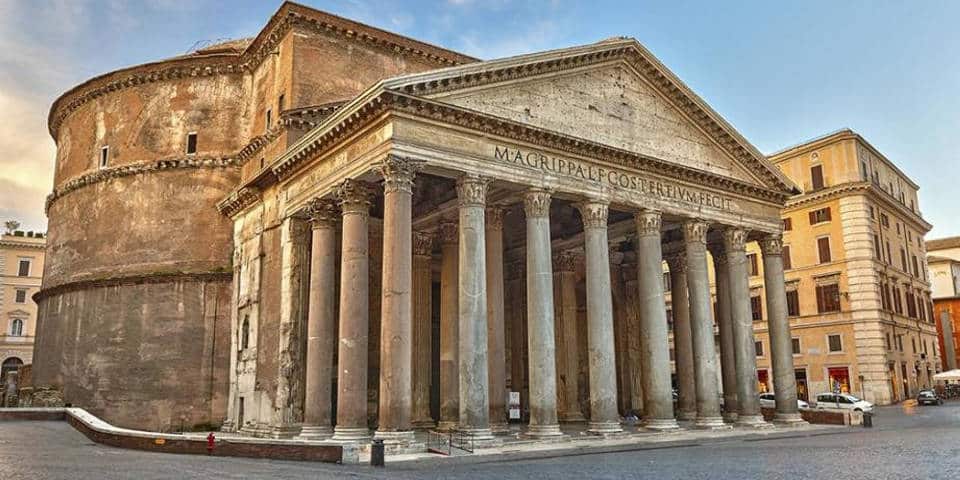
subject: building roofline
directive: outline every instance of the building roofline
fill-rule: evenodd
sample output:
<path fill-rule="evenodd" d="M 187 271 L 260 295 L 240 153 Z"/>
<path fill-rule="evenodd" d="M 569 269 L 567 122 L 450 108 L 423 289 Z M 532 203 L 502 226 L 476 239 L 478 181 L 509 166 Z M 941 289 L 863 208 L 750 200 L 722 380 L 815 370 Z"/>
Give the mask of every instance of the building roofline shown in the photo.
<path fill-rule="evenodd" d="M 928 252 L 933 251 L 954 248 L 960 248 L 960 236 L 955 236 L 951 237 L 947 237 L 936 239 L 925 240 L 925 248 Z"/>

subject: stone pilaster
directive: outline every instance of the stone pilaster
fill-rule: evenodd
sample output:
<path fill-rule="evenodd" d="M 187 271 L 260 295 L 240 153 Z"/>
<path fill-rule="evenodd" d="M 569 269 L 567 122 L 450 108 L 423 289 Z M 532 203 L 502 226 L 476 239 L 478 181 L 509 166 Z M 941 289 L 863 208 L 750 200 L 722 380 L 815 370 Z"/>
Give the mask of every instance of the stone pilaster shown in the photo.
<path fill-rule="evenodd" d="M 529 367 L 530 413 L 528 435 L 537 438 L 561 437 L 557 416 L 557 393 L 554 334 L 554 314 L 552 276 L 550 221 L 549 217 L 551 198 L 549 191 L 533 189 L 525 193 L 524 204 L 526 218 L 527 304 Z"/>
<path fill-rule="evenodd" d="M 575 251 L 564 251 L 553 255 L 555 322 L 556 359 L 558 376 L 558 415 L 562 422 L 580 422 L 586 421 L 579 407 L 578 394 L 579 389 L 578 380 L 577 322 L 578 308 L 576 294 L 576 274 L 575 270 L 579 257 Z"/>
<path fill-rule="evenodd" d="M 378 427 L 375 437 L 390 442 L 412 442 L 414 438 L 411 422 L 413 401 L 411 372 L 413 331 L 412 312 L 412 189 L 415 176 L 421 163 L 390 155 L 379 166 L 379 171 L 384 179 L 384 202 L 382 271 L 379 405 Z"/>
<path fill-rule="evenodd" d="M 328 199 L 314 199 L 308 204 L 307 213 L 312 229 L 312 244 L 310 262 L 310 276 L 307 331 L 306 380 L 305 385 L 304 422 L 299 438 L 311 440 L 327 438 L 333 434 L 332 415 L 332 390 L 334 370 L 333 362 L 336 345 L 336 284 L 337 244 L 336 229 L 341 216 L 335 202 Z"/>
<path fill-rule="evenodd" d="M 487 300 L 488 379 L 489 385 L 488 395 L 490 410 L 489 416 L 491 429 L 495 432 L 505 432 L 507 428 L 507 407 L 505 335 L 505 316 L 503 238 L 503 220 L 504 210 L 500 207 L 491 207 L 486 210 L 485 221 Z"/>
<path fill-rule="evenodd" d="M 457 186 L 459 209 L 459 301 L 459 369 L 460 381 L 459 430 L 471 436 L 476 440 L 492 440 L 492 434 L 489 425 L 488 342 L 487 333 L 488 323 L 486 286 L 487 278 L 486 271 L 485 210 L 486 196 L 489 180 L 475 175 L 465 174 L 458 179 Z"/>
<path fill-rule="evenodd" d="M 369 312 L 369 212 L 372 188 L 364 182 L 348 179 L 338 187 L 337 194 L 342 213 L 341 283 L 340 288 L 337 419 L 333 439 L 339 441 L 361 441 L 369 438 L 369 430 L 367 426 L 367 399 Z"/>
<path fill-rule="evenodd" d="M 733 329 L 738 401 L 738 412 L 737 425 L 762 426 L 767 425 L 761 414 L 757 389 L 756 357 L 751 306 L 750 306 L 749 273 L 745 251 L 746 231 L 736 228 L 727 228 L 723 233 L 725 251 L 727 255 L 729 294 Z"/>
<path fill-rule="evenodd" d="M 584 225 L 587 317 L 587 325 L 590 395 L 590 420 L 587 432 L 600 435 L 613 434 L 622 432 L 617 411 L 617 393 L 611 279 L 609 264 L 607 226 L 609 209 L 605 202 L 589 201 L 577 205 Z"/>
<path fill-rule="evenodd" d="M 674 359 L 678 389 L 677 415 L 680 420 L 694 420 L 697 416 L 697 406 L 696 385 L 694 371 L 694 356 L 689 301 L 687 285 L 687 259 L 684 251 L 678 251 L 666 256 L 666 260 L 669 266 L 671 286 L 671 303 L 673 322 Z"/>
<path fill-rule="evenodd" d="M 458 350 L 459 326 L 458 306 L 459 300 L 458 289 L 459 275 L 458 271 L 459 253 L 458 241 L 459 235 L 459 226 L 453 222 L 445 222 L 440 225 L 439 234 L 441 245 L 441 282 L 440 331 L 440 419 L 438 428 L 444 431 L 454 429 L 459 421 L 459 354 Z"/>
<path fill-rule="evenodd" d="M 770 352 L 773 374 L 776 411 L 774 421 L 783 424 L 805 424 L 800 415 L 798 407 L 795 371 L 793 362 L 792 339 L 788 322 L 784 271 L 782 257 L 782 239 L 780 234 L 770 234 L 759 241 L 763 256 L 764 272 L 764 281 L 766 298 Z"/>
<path fill-rule="evenodd" d="M 687 265 L 686 271 L 691 331 L 693 344 L 694 370 L 696 386 L 697 414 L 695 425 L 699 428 L 730 428 L 724 422 L 721 414 L 719 398 L 717 358 L 713 330 L 711 299 L 706 254 L 706 237 L 708 226 L 706 222 L 698 220 L 688 220 L 683 226 L 685 250 Z"/>
<path fill-rule="evenodd" d="M 738 415 L 735 353 L 733 329 L 730 306 L 728 264 L 726 253 L 722 244 L 715 244 L 710 247 L 714 264 L 718 316 L 717 321 L 719 333 L 722 383 L 724 403 L 723 415 L 726 422 L 734 423 Z"/>
<path fill-rule="evenodd" d="M 436 425 L 430 411 L 430 398 L 431 374 L 433 370 L 431 341 L 432 337 L 432 258 L 433 236 L 426 232 L 413 232 L 413 302 L 412 306 L 413 320 L 413 367 L 412 371 L 413 393 L 413 410 L 412 423 L 415 428 L 430 429 Z"/>
<path fill-rule="evenodd" d="M 678 428 L 674 417 L 670 373 L 668 337 L 664 297 L 662 285 L 661 214 L 656 211 L 645 210 L 637 213 L 635 217 L 637 233 L 637 276 L 641 329 L 641 376 L 644 398 L 644 426 L 650 429 L 661 430 Z"/>

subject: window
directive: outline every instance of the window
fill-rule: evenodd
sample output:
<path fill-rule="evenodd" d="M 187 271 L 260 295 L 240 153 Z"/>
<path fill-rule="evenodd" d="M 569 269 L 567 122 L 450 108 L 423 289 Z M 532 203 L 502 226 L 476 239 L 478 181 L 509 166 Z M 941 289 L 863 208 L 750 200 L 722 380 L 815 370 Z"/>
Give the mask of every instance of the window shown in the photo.
<path fill-rule="evenodd" d="M 885 340 L 886 348 L 887 350 L 891 350 L 892 348 L 890 333 L 888 331 L 886 334 Z"/>
<path fill-rule="evenodd" d="M 881 282 L 880 286 L 880 290 L 881 304 L 882 309 L 886 311 L 890 309 L 889 305 L 888 288 L 886 282 Z"/>
<path fill-rule="evenodd" d="M 104 168 L 108 166 L 109 152 L 109 146 L 103 146 L 100 152 L 100 156 L 99 167 Z"/>
<path fill-rule="evenodd" d="M 281 93 L 278 97 L 278 103 L 277 101 L 278 108 L 278 112 L 282 112 L 285 107 L 285 94 Z"/>
<path fill-rule="evenodd" d="M 266 119 L 265 117 L 266 122 L 266 126 L 265 130 L 269 130 L 271 126 L 272 122 L 272 110 L 267 108 L 266 113 Z"/>
<path fill-rule="evenodd" d="M 16 337 L 23 336 L 23 320 L 19 319 L 14 319 L 11 323 L 10 335 Z"/>
<path fill-rule="evenodd" d="M 30 276 L 31 265 L 31 261 L 28 259 L 20 259 L 18 267 L 18 276 L 23 277 Z"/>
<path fill-rule="evenodd" d="M 249 321 L 249 315 L 245 315 L 242 323 L 241 332 L 241 350 L 248 348 L 249 344 L 249 332 L 250 328 Z"/>
<path fill-rule="evenodd" d="M 672 309 L 668 308 L 667 310 L 666 308 L 666 315 L 668 327 L 668 331 L 673 331 L 674 327 L 674 320 L 673 316 Z"/>
<path fill-rule="evenodd" d="M 784 231 L 791 231 L 792 229 L 792 219 L 790 218 L 783 218 L 782 221 L 782 226 Z"/>
<path fill-rule="evenodd" d="M 907 265 L 907 256 L 905 250 L 902 248 L 900 248 L 900 255 L 902 270 L 904 272 L 908 272 Z"/>
<path fill-rule="evenodd" d="M 882 250 L 879 235 L 875 234 L 873 236 L 874 241 L 875 255 L 877 260 L 882 261 Z"/>
<path fill-rule="evenodd" d="M 915 337 L 911 337 L 912 352 L 915 354 L 916 352 L 917 354 L 916 339 Z"/>
<path fill-rule="evenodd" d="M 903 351 L 903 346 L 902 335 L 898 335 L 897 338 L 898 347 L 898 351 Z"/>
<path fill-rule="evenodd" d="M 259 162 L 259 167 L 261 171 L 264 168 L 265 164 L 265 158 L 261 158 Z"/>
<path fill-rule="evenodd" d="M 816 296 L 818 311 L 818 313 L 827 313 L 840 311 L 839 285 L 835 283 L 831 284 L 821 285 L 816 286 Z"/>
<path fill-rule="evenodd" d="M 868 206 L 869 210 L 869 214 L 871 219 L 875 219 L 875 210 L 873 206 L 871 205 Z"/>
<path fill-rule="evenodd" d="M 791 339 L 792 349 L 793 356 L 794 355 L 800 355 L 801 353 L 801 349 L 800 338 L 795 337 Z"/>
<path fill-rule="evenodd" d="M 757 357 L 762 357 L 763 355 L 763 345 L 762 341 L 755 341 L 755 352 Z"/>
<path fill-rule="evenodd" d="M 795 317 L 800 315 L 798 290 L 792 290 L 786 292 L 787 308 L 787 315 L 790 317 Z"/>
<path fill-rule="evenodd" d="M 762 320 L 762 306 L 761 297 L 759 293 L 751 295 L 751 303 L 752 319 L 755 321 Z"/>
<path fill-rule="evenodd" d="M 828 342 L 829 352 L 833 353 L 836 352 L 842 352 L 842 344 L 841 335 L 837 334 L 828 335 Z"/>
<path fill-rule="evenodd" d="M 829 237 L 822 237 L 817 239 L 817 245 L 818 251 L 819 263 L 828 263 L 832 260 L 831 255 L 830 244 Z"/>
<path fill-rule="evenodd" d="M 664 272 L 663 275 L 663 287 L 664 291 L 668 292 L 671 291 L 672 286 L 671 285 L 671 273 L 669 272 Z"/>
<path fill-rule="evenodd" d="M 896 224 L 896 230 L 898 235 L 902 234 L 901 233 L 901 225 L 898 221 Z"/>
<path fill-rule="evenodd" d="M 675 361 L 675 350 L 674 348 L 670 348 L 669 352 L 670 356 L 670 361 Z"/>
<path fill-rule="evenodd" d="M 919 277 L 919 272 L 917 256 L 916 255 L 912 255 L 912 268 L 914 277 Z"/>
<path fill-rule="evenodd" d="M 17 289 L 15 295 L 15 303 L 21 303 L 21 304 L 26 302 L 26 298 L 27 290 L 23 289 Z"/>
<path fill-rule="evenodd" d="M 866 162 L 862 161 L 861 162 L 861 176 L 862 180 L 866 182 L 867 181 L 869 180 L 869 173 Z"/>
<path fill-rule="evenodd" d="M 880 217 L 881 225 L 886 228 L 889 228 L 889 220 L 887 215 L 881 212 Z"/>
<path fill-rule="evenodd" d="M 889 266 L 892 260 L 891 250 L 889 241 L 885 241 L 886 253 L 886 262 Z"/>
<path fill-rule="evenodd" d="M 820 223 L 827 222 L 831 220 L 831 214 L 830 207 L 827 207 L 820 209 L 809 212 L 809 224 L 814 225 Z"/>
<path fill-rule="evenodd" d="M 790 253 L 790 247 L 785 244 L 782 248 L 782 259 L 783 267 L 786 271 L 792 269 L 792 263 Z"/>
<path fill-rule="evenodd" d="M 824 181 L 822 165 L 816 165 L 811 168 L 811 180 L 812 190 L 818 190 L 824 188 Z"/>
<path fill-rule="evenodd" d="M 187 137 L 186 154 L 191 155 L 196 154 L 197 150 L 197 133 L 193 132 L 188 133 Z"/>
<path fill-rule="evenodd" d="M 751 253 L 747 255 L 750 271 L 750 276 L 755 276 L 759 275 L 758 263 L 756 254 Z"/>
<path fill-rule="evenodd" d="M 893 305 L 895 313 L 899 314 L 903 313 L 902 299 L 899 288 L 895 286 L 891 286 Z"/>

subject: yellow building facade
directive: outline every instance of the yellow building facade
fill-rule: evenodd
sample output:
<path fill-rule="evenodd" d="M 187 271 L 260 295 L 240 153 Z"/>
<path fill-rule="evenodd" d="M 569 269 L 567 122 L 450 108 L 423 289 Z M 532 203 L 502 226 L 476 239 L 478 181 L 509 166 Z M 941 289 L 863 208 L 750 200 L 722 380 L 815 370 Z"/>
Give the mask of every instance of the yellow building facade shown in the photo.
<path fill-rule="evenodd" d="M 5 379 L 6 372 L 32 362 L 33 346 L 37 315 L 37 306 L 32 297 L 39 290 L 44 266 L 44 250 L 46 242 L 44 236 L 38 233 L 17 231 L 0 236 L 0 364 Z"/>

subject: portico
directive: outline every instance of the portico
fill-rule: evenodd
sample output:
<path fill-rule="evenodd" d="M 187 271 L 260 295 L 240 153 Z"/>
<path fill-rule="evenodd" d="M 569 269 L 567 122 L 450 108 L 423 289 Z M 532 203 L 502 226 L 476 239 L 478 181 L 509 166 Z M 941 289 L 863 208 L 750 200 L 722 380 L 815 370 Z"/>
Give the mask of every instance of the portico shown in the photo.
<path fill-rule="evenodd" d="M 457 429 L 484 445 L 505 429 L 507 392 L 520 392 L 525 436 L 541 439 L 561 438 L 560 422 L 586 422 L 588 432 L 598 435 L 618 434 L 627 410 L 640 411 L 643 429 L 669 430 L 683 426 L 709 429 L 765 425 L 759 413 L 744 243 L 762 241 L 767 285 L 784 284 L 776 246 L 781 228 L 779 210 L 793 187 L 751 146 L 634 40 L 620 40 L 478 64 L 386 80 L 343 106 L 302 137 L 249 188 L 234 217 L 239 233 L 252 215 L 276 215 L 279 224 L 310 219 L 314 227 L 285 234 L 281 270 L 290 276 L 289 289 L 263 293 L 291 306 L 285 344 L 291 347 L 279 363 L 287 382 L 277 383 L 273 406 L 290 414 L 272 416 L 272 431 L 361 442 L 373 436 L 397 444 L 410 443 L 414 428 Z M 778 421 L 797 422 L 796 393 L 787 380 L 794 375 L 783 289 L 767 292 Z M 674 406 L 671 349 L 674 354 L 681 402 Z M 674 332 L 672 349 L 665 293 L 673 304 Z M 663 262 L 671 268 L 673 284 L 664 286 Z M 716 320 L 710 281 L 717 283 Z M 720 352 L 715 345 L 715 323 L 720 328 Z M 717 274 L 709 278 L 711 255 Z"/>

